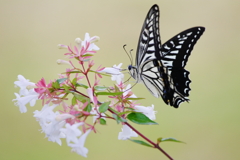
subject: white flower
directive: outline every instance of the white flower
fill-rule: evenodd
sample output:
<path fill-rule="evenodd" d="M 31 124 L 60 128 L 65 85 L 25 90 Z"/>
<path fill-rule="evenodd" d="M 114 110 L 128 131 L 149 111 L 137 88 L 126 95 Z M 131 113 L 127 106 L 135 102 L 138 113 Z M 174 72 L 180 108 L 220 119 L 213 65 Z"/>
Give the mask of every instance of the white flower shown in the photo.
<path fill-rule="evenodd" d="M 12 100 L 12 101 L 16 101 L 15 104 L 15 105 L 19 107 L 20 112 L 23 113 L 27 112 L 26 104 L 29 103 L 30 103 L 30 106 L 34 106 L 38 98 L 39 94 L 34 91 L 33 87 L 35 87 L 35 83 L 31 82 L 29 82 L 29 80 L 24 78 L 22 75 L 18 75 L 18 80 L 20 81 L 16 81 L 14 82 L 15 86 L 20 87 L 19 95 L 18 93 L 14 93 L 16 97 L 17 98 Z"/>
<path fill-rule="evenodd" d="M 119 85 L 121 81 L 122 83 L 124 76 L 125 75 L 120 72 L 122 69 L 121 68 L 122 64 L 121 62 L 118 66 L 116 65 L 115 65 L 112 67 L 118 70 L 117 74 L 111 76 L 113 77 L 112 78 L 111 77 L 112 81 L 116 81 Z"/>
<path fill-rule="evenodd" d="M 12 100 L 12 101 L 16 101 L 15 104 L 15 105 L 19 107 L 21 113 L 23 113 L 27 112 L 26 104 L 29 103 L 30 103 L 30 106 L 34 106 L 36 102 L 37 99 L 38 101 L 38 96 L 40 95 L 33 90 L 35 89 L 30 89 L 32 90 L 27 91 L 29 90 L 25 90 L 24 93 L 25 95 L 21 97 L 18 93 L 14 93 L 16 97 L 17 98 Z"/>
<path fill-rule="evenodd" d="M 60 138 L 64 138 L 66 137 L 64 133 L 61 130 L 61 128 L 67 123 L 64 121 L 59 121 L 53 120 L 44 128 L 46 129 L 42 131 L 45 132 L 46 136 L 47 138 L 48 136 L 48 140 L 54 142 L 58 143 L 60 146 L 62 143 L 60 139 Z"/>
<path fill-rule="evenodd" d="M 123 131 L 119 133 L 118 138 L 120 140 L 126 140 L 132 137 L 136 137 L 139 135 L 130 128 L 126 125 L 123 125 L 122 130 Z"/>
<path fill-rule="evenodd" d="M 84 157 L 87 157 L 88 150 L 85 146 L 84 148 L 85 141 L 88 135 L 91 131 L 90 129 L 84 133 L 78 140 L 77 143 L 74 144 L 70 143 L 67 145 L 71 147 L 73 152 L 75 152 L 80 155 Z"/>
<path fill-rule="evenodd" d="M 47 105 L 44 105 L 41 111 L 36 110 L 36 111 L 33 112 L 34 114 L 33 118 L 34 116 L 38 122 L 39 120 L 39 122 L 41 126 L 44 125 L 48 124 L 50 122 L 54 119 L 56 118 L 56 114 L 53 111 L 53 109 L 57 107 L 59 105 L 55 104 L 51 106 L 48 105 L 50 104 L 45 104 Z"/>
<path fill-rule="evenodd" d="M 111 74 L 112 75 L 111 79 L 112 81 L 116 81 L 118 85 L 119 84 L 120 84 L 121 81 L 122 83 L 124 76 L 125 75 L 121 73 L 122 68 L 121 70 L 122 63 L 118 64 L 120 65 L 115 65 L 111 68 L 107 67 L 100 71 L 98 72 L 104 72 L 108 74 Z"/>
<path fill-rule="evenodd" d="M 140 106 L 135 106 L 135 111 L 140 112 L 147 116 L 149 119 L 154 120 L 156 119 L 156 115 L 155 117 L 156 111 L 154 111 L 154 105 L 150 106 L 152 107 L 148 106 L 150 107 Z"/>
<path fill-rule="evenodd" d="M 85 33 L 85 37 L 84 41 L 81 42 L 82 46 L 86 47 L 86 44 L 89 43 L 90 43 L 90 46 L 88 48 L 89 51 L 94 50 L 99 50 L 99 47 L 94 44 L 93 42 L 95 42 L 99 40 L 100 38 L 96 36 L 90 37 L 89 33 Z M 79 43 L 81 41 L 80 37 L 77 41 Z"/>
<path fill-rule="evenodd" d="M 48 140 L 54 142 L 59 143 L 57 144 L 61 145 L 61 141 L 60 138 L 65 138 L 65 134 L 61 131 L 61 128 L 66 124 L 65 120 L 60 121 L 55 119 L 60 114 L 57 112 L 53 112 L 53 110 L 57 105 L 55 104 L 51 106 L 50 107 L 47 103 L 42 109 L 41 111 L 36 110 L 34 113 L 34 116 L 39 123 L 42 128 L 42 130 L 46 135 L 47 138 L 48 136 Z"/>
<path fill-rule="evenodd" d="M 64 126 L 67 128 L 62 128 L 61 130 L 66 136 L 66 140 L 69 145 L 70 141 L 75 142 L 73 143 L 77 143 L 78 142 L 78 138 L 76 138 L 82 134 L 82 133 L 79 129 L 78 127 L 84 124 L 85 123 L 82 122 L 78 123 L 71 125 L 68 123 Z"/>
<path fill-rule="evenodd" d="M 97 97 L 93 95 L 93 89 L 91 88 L 87 88 L 87 93 L 90 99 L 96 107 L 97 104 Z"/>
<path fill-rule="evenodd" d="M 35 83 L 31 82 L 29 82 L 29 80 L 24 78 L 22 75 L 18 75 L 18 80 L 20 81 L 16 81 L 14 82 L 15 86 L 20 87 L 19 95 L 24 95 L 28 94 L 28 88 L 26 88 L 30 86 L 31 87 L 35 86 Z"/>

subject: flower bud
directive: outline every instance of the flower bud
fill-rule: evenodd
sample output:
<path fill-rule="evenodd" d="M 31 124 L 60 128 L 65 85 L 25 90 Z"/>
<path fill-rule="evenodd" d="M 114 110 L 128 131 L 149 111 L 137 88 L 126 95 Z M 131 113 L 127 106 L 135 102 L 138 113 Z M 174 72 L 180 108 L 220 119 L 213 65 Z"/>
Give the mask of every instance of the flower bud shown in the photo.
<path fill-rule="evenodd" d="M 70 114 L 62 114 L 58 115 L 54 118 L 58 121 L 60 121 L 65 120 L 70 118 L 74 118 L 74 116 Z"/>
<path fill-rule="evenodd" d="M 76 38 L 75 41 L 77 44 L 81 45 L 82 41 L 80 38 Z"/>
<path fill-rule="evenodd" d="M 69 61 L 59 59 L 56 61 L 58 65 L 64 64 L 71 65 Z"/>
<path fill-rule="evenodd" d="M 64 49 L 69 47 L 67 45 L 59 44 L 58 43 L 58 48 L 60 49 Z"/>
<path fill-rule="evenodd" d="M 90 42 L 92 43 L 96 42 L 100 40 L 100 37 L 96 36 L 95 36 L 91 38 Z"/>

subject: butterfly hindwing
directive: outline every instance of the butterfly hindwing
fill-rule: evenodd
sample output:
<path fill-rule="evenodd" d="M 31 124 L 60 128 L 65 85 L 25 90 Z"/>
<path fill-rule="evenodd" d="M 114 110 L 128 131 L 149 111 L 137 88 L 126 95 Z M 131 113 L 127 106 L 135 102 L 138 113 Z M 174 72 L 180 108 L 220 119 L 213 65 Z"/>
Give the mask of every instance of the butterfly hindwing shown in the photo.
<path fill-rule="evenodd" d="M 205 30 L 205 28 L 203 27 L 195 27 L 186 30 L 173 37 L 165 43 L 162 45 L 161 50 L 162 55 L 161 60 L 163 65 L 166 67 L 184 68 L 187 62 L 193 48 L 197 41 L 203 33 Z"/>
<path fill-rule="evenodd" d="M 159 69 L 159 63 L 157 59 L 153 60 L 146 61 L 144 64 L 143 62 L 140 73 L 141 76 L 140 76 L 143 82 L 147 88 L 151 93 L 154 96 L 158 98 L 159 97 L 163 94 L 163 90 L 164 84 L 161 77 Z"/>
<path fill-rule="evenodd" d="M 191 90 L 189 85 L 191 82 L 191 80 L 189 78 L 189 74 L 190 74 L 187 70 L 183 69 L 173 69 L 171 73 L 171 77 L 175 88 L 175 90 L 177 90 L 182 96 L 187 97 L 189 96 L 189 91 Z"/>
<path fill-rule="evenodd" d="M 206 29 L 203 27 L 195 27 L 186 30 L 180 33 L 172 38 L 162 45 L 161 51 L 162 53 L 161 61 L 164 67 L 168 68 L 169 72 L 168 73 L 169 78 L 170 76 L 170 81 L 172 81 L 174 87 L 171 89 L 175 90 L 172 101 L 170 99 L 170 104 L 172 103 L 175 108 L 177 108 L 181 102 L 188 101 L 189 91 L 191 90 L 189 84 L 192 82 L 189 78 L 189 72 L 186 70 L 184 68 L 187 62 L 193 48 L 197 41 Z"/>

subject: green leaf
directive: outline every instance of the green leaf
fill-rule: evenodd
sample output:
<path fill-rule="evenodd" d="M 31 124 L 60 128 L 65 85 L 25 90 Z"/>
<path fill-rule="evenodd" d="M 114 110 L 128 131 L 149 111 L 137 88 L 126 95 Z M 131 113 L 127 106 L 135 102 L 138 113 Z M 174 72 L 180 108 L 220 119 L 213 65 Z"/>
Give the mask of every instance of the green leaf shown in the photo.
<path fill-rule="evenodd" d="M 78 83 L 77 82 L 75 86 L 80 87 L 82 87 L 86 89 L 88 88 L 88 86 L 83 84 Z"/>
<path fill-rule="evenodd" d="M 130 109 L 128 110 L 134 111 L 135 109 L 129 107 L 125 107 L 125 109 Z"/>
<path fill-rule="evenodd" d="M 110 101 L 108 102 L 102 103 L 99 108 L 99 112 L 102 113 L 106 112 L 107 111 L 109 107 Z"/>
<path fill-rule="evenodd" d="M 72 105 L 76 105 L 77 104 L 77 100 L 75 96 L 73 96 L 72 101 Z"/>
<path fill-rule="evenodd" d="M 146 142 L 139 140 L 127 139 L 129 140 L 136 143 L 149 147 L 154 147 L 152 145 Z"/>
<path fill-rule="evenodd" d="M 70 93 L 66 93 L 62 98 L 63 99 L 65 99 L 68 95 Z"/>
<path fill-rule="evenodd" d="M 94 89 L 99 91 L 103 91 L 108 89 L 108 87 L 100 86 L 95 86 Z"/>
<path fill-rule="evenodd" d="M 55 80 L 60 84 L 67 80 L 67 78 L 62 78 L 60 79 Z"/>
<path fill-rule="evenodd" d="M 118 124 L 121 122 L 126 122 L 128 121 L 124 118 L 118 115 L 121 115 L 121 113 L 117 111 L 110 107 L 108 109 L 112 111 L 113 112 L 112 117 L 116 120 Z"/>
<path fill-rule="evenodd" d="M 77 101 L 78 99 L 79 101 L 84 103 L 85 102 L 90 99 L 79 94 L 73 93 L 74 97 L 76 97 Z"/>
<path fill-rule="evenodd" d="M 117 114 L 118 116 L 119 112 L 110 107 L 109 110 L 110 110 L 116 114 Z"/>
<path fill-rule="evenodd" d="M 70 93 L 69 89 L 72 87 L 66 86 L 64 83 L 63 87 L 66 93 Z"/>
<path fill-rule="evenodd" d="M 90 61 L 90 59 L 83 59 L 84 62 L 86 62 Z"/>
<path fill-rule="evenodd" d="M 53 88 L 57 89 L 61 87 L 60 86 L 58 82 L 57 81 L 52 83 Z"/>
<path fill-rule="evenodd" d="M 111 75 L 98 72 L 91 70 L 88 71 L 91 72 L 105 76 L 106 76 L 110 77 Z"/>
<path fill-rule="evenodd" d="M 146 116 L 142 113 L 136 112 L 132 112 L 134 113 L 131 113 L 127 115 L 127 119 L 128 119 L 133 122 L 137 124 L 148 125 L 150 125 L 157 124 L 157 123 L 151 120 Z"/>
<path fill-rule="evenodd" d="M 177 140 L 178 139 L 172 138 L 158 138 L 158 141 L 161 142 L 174 142 L 181 143 L 185 143 L 185 142 Z"/>
<path fill-rule="evenodd" d="M 126 100 L 141 100 L 146 98 L 126 98 Z"/>
<path fill-rule="evenodd" d="M 72 84 L 75 86 L 77 83 L 77 78 L 75 78 L 72 80 Z"/>
<path fill-rule="evenodd" d="M 115 93 L 107 92 L 98 92 L 96 93 L 97 97 L 99 95 L 104 95 L 113 96 L 118 95 L 122 95 L 123 92 L 113 92 Z"/>
<path fill-rule="evenodd" d="M 132 113 L 132 111 L 124 111 L 126 112 L 121 112 L 118 114 L 116 115 L 120 116 L 125 114 Z"/>
<path fill-rule="evenodd" d="M 87 103 L 89 104 L 84 108 L 84 111 L 89 112 L 91 112 L 92 108 L 91 103 Z"/>
<path fill-rule="evenodd" d="M 113 118 L 117 121 L 117 125 L 118 124 L 122 122 L 127 122 L 127 120 L 115 114 L 113 114 Z"/>
<path fill-rule="evenodd" d="M 106 120 L 102 118 L 99 119 L 100 123 L 100 124 L 105 125 L 106 125 Z"/>
<path fill-rule="evenodd" d="M 93 54 L 85 54 L 83 55 L 82 56 L 82 57 L 93 56 Z"/>
<path fill-rule="evenodd" d="M 68 72 L 63 72 L 66 74 L 67 73 L 71 73 L 69 74 L 74 73 L 83 73 L 80 71 L 70 71 Z"/>

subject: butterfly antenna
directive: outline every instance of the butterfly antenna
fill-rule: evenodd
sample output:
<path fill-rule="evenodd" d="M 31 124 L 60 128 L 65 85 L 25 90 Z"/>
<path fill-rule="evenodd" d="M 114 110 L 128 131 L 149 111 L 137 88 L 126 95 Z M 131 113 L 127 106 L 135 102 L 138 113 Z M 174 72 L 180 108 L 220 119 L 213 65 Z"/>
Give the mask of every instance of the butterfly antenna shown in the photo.
<path fill-rule="evenodd" d="M 131 61 L 131 65 L 133 65 L 133 60 L 132 53 L 133 49 L 130 50 Z"/>
<path fill-rule="evenodd" d="M 136 82 L 135 84 L 128 89 L 123 92 L 125 92 L 130 90 L 138 83 Z M 131 78 L 131 77 L 130 76 L 130 78 Z"/>
<path fill-rule="evenodd" d="M 123 48 L 125 52 L 128 56 L 130 60 L 132 66 L 133 62 L 132 55 L 130 56 L 126 50 L 126 45 L 127 47 L 126 43 L 124 46 L 123 44 Z M 131 51 L 130 52 L 131 54 Z"/>
<path fill-rule="evenodd" d="M 127 80 L 123 82 L 124 84 L 129 81 L 132 77 L 130 76 Z"/>

